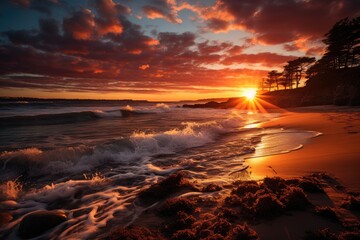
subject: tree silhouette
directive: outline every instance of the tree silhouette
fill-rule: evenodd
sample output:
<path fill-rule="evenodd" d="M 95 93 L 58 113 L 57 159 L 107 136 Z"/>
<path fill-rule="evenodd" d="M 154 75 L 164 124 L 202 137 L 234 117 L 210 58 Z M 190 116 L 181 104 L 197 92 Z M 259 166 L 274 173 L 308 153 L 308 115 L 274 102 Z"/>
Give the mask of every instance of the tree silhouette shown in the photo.
<path fill-rule="evenodd" d="M 315 58 L 305 57 L 301 57 L 287 62 L 283 69 L 282 74 L 278 75 L 276 70 L 268 72 L 266 83 L 270 91 L 275 83 L 276 89 L 279 90 L 279 85 L 286 89 L 289 94 L 289 99 L 297 100 L 290 97 L 290 95 L 297 99 L 298 105 L 307 104 L 317 104 L 360 105 L 360 16 L 352 19 L 348 18 L 343 19 L 337 22 L 324 37 L 323 41 L 326 45 L 325 53 L 319 60 L 315 62 Z M 307 79 L 305 89 L 293 91 L 293 87 L 299 88 L 301 81 L 304 77 Z"/>
<path fill-rule="evenodd" d="M 271 91 L 272 85 L 275 84 L 277 90 L 279 90 L 280 81 L 279 81 L 282 74 L 275 70 L 271 70 L 273 71 L 268 72 L 268 75 L 265 81 L 265 83 L 268 87 L 269 91 Z"/>
<path fill-rule="evenodd" d="M 288 86 L 288 81 L 286 77 L 284 76 L 284 72 L 283 72 L 280 77 L 279 80 L 279 84 L 286 90 L 289 85 Z"/>
<path fill-rule="evenodd" d="M 328 67 L 334 69 L 338 69 L 352 67 L 359 65 L 360 39 L 360 17 L 352 19 L 346 18 L 341 20 L 335 24 L 329 32 L 325 35 L 325 39 L 322 41 L 327 45 L 326 51 L 323 57 L 324 61 Z"/>
<path fill-rule="evenodd" d="M 293 87 L 294 82 L 296 84 L 296 88 L 298 88 L 301 81 L 305 72 L 310 65 L 315 62 L 315 58 L 305 57 L 301 57 L 294 60 L 288 61 L 286 65 L 285 64 L 283 73 L 279 73 L 275 70 L 270 71 L 268 74 L 268 78 L 272 78 L 271 79 L 271 82 L 276 84 L 276 89 L 279 90 L 279 85 L 282 85 L 286 90 L 288 86 L 291 90 Z M 267 81 L 269 84 L 270 80 Z"/>
<path fill-rule="evenodd" d="M 269 93 L 270 92 L 272 88 L 273 82 L 274 84 L 273 80 L 269 75 L 269 73 L 267 77 L 265 80 L 265 84 L 268 88 Z"/>
<path fill-rule="evenodd" d="M 286 84 L 291 90 L 293 87 L 293 85 L 295 77 L 296 66 L 290 62 L 288 62 L 284 67 L 283 75 L 285 79 Z"/>
<path fill-rule="evenodd" d="M 291 64 L 292 64 L 295 70 L 295 76 L 296 88 L 298 88 L 304 72 L 306 71 L 309 66 L 315 62 L 315 58 L 313 56 L 312 58 L 308 57 L 301 57 L 289 62 Z"/>

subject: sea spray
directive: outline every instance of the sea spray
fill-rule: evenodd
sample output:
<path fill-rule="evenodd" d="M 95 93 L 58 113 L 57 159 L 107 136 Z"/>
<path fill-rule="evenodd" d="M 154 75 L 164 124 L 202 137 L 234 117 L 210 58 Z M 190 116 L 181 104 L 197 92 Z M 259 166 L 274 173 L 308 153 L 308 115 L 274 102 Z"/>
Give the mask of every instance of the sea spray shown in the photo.
<path fill-rule="evenodd" d="M 0 185 L 0 201 L 9 200 L 15 200 L 20 194 L 22 190 L 22 185 L 18 179 L 18 178 L 16 179 L 7 181 L 1 184 Z"/>
<path fill-rule="evenodd" d="M 148 133 L 137 131 L 133 132 L 128 138 L 113 144 L 101 144 L 93 147 L 82 145 L 75 147 L 68 147 L 55 149 L 44 151 L 40 149 L 36 148 L 21 149 L 16 151 L 9 151 L 5 152 L 0 155 L 0 163 L 2 163 L 2 171 L 13 171 L 19 174 L 24 174 L 30 176 L 39 176 L 47 174 L 55 174 L 68 173 L 75 174 L 91 170 L 100 166 L 109 164 L 124 165 L 133 164 L 145 157 L 166 154 L 173 154 L 188 148 L 198 147 L 214 141 L 222 134 L 237 131 L 244 121 L 240 118 L 231 117 L 222 121 L 196 122 L 183 122 L 179 128 L 175 128 L 167 131 L 156 133 Z"/>

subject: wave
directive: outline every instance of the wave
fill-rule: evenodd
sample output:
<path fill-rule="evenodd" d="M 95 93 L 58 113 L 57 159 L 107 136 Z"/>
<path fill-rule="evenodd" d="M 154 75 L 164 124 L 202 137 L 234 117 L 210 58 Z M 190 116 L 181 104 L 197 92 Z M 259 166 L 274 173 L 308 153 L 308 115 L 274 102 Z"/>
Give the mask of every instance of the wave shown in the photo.
<path fill-rule="evenodd" d="M 20 116 L 6 117 L 0 118 L 0 126 L 21 126 L 36 125 L 57 124 L 61 124 L 72 123 L 82 121 L 87 121 L 96 119 L 101 118 L 101 112 L 97 111 L 85 111 L 83 112 L 72 112 L 68 113 L 50 114 L 45 114 L 29 116 Z"/>
<path fill-rule="evenodd" d="M 201 123 L 193 122 L 184 122 L 181 127 L 167 131 L 155 133 L 137 132 L 132 133 L 128 138 L 118 140 L 92 147 L 88 146 L 69 147 L 50 150 L 43 150 L 36 148 L 23 149 L 14 151 L 4 152 L 0 154 L 0 175 L 4 178 L 15 177 L 19 175 L 28 176 L 39 176 L 47 174 L 56 174 L 69 173 L 74 174 L 86 172 L 102 166 L 117 166 L 121 165 L 124 170 L 127 166 L 142 172 L 146 171 L 151 172 L 149 168 L 144 168 L 144 162 L 148 161 L 149 157 L 161 155 L 172 154 L 190 148 L 202 146 L 214 141 L 222 134 L 234 131 L 243 125 L 243 120 L 239 118 L 237 119 L 229 119 L 218 122 L 214 121 Z"/>
<path fill-rule="evenodd" d="M 167 105 L 162 103 L 149 108 L 136 109 L 132 106 L 128 105 L 117 110 L 110 110 L 106 111 L 100 110 L 89 110 L 77 112 L 51 113 L 47 114 L 27 115 L 22 115 L 7 117 L 0 117 L 0 126 L 6 126 L 4 127 L 15 126 L 24 126 L 41 125 L 64 124 L 74 123 L 78 122 L 95 120 L 102 118 L 127 117 L 132 117 L 147 114 L 152 114 L 169 112 L 171 108 Z"/>

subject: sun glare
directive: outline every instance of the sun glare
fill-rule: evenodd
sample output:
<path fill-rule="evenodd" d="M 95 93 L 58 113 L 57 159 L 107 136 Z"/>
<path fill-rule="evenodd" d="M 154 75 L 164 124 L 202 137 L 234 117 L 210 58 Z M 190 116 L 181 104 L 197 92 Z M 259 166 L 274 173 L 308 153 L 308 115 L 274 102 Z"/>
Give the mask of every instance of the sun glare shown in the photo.
<path fill-rule="evenodd" d="M 256 96 L 256 89 L 252 88 L 248 88 L 250 89 L 244 89 L 243 92 L 243 96 L 247 98 L 249 101 L 253 101 Z"/>

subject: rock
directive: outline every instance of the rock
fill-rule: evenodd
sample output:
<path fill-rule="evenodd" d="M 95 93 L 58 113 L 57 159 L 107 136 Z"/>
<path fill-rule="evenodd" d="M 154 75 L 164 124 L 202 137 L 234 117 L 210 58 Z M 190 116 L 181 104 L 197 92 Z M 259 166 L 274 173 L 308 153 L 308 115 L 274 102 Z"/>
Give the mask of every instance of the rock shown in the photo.
<path fill-rule="evenodd" d="M 21 220 L 19 228 L 19 236 L 26 239 L 31 238 L 38 236 L 42 234 L 48 230 L 60 224 L 65 221 L 66 221 L 67 218 L 64 211 L 47 211 L 43 210 L 45 211 L 39 211 L 33 212 L 27 215 Z"/>

